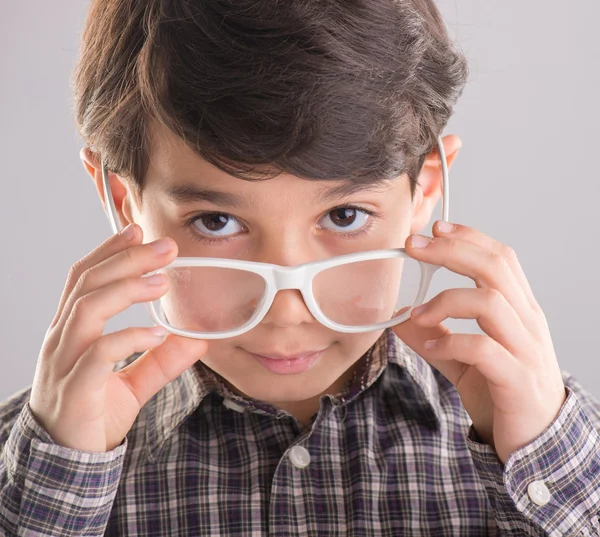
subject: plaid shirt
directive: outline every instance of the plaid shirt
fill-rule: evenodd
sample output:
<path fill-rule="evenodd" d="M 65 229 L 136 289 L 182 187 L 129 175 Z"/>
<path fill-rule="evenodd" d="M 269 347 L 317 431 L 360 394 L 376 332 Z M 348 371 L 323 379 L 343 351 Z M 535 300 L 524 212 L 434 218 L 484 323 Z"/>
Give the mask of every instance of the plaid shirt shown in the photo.
<path fill-rule="evenodd" d="M 600 535 L 600 404 L 572 376 L 562 371 L 568 397 L 555 421 L 536 439 L 513 454 L 504 466 L 491 447 L 480 442 L 453 386 L 388 330 L 361 360 L 362 371 L 341 395 L 321 397 L 320 407 L 312 423 L 303 428 L 290 414 L 256 400 L 240 397 L 228 391 L 221 379 L 199 361 L 162 389 L 143 408 L 123 443 L 108 453 L 87 453 L 58 446 L 33 418 L 28 403 L 30 388 L 18 391 L 0 405 L 0 437 L 3 448 L 0 463 L 0 529 L 3 535 L 102 536 L 311 536 L 486 535 Z M 139 356 L 135 355 L 116 365 L 117 370 Z M 539 506 L 544 493 L 550 500 Z"/>

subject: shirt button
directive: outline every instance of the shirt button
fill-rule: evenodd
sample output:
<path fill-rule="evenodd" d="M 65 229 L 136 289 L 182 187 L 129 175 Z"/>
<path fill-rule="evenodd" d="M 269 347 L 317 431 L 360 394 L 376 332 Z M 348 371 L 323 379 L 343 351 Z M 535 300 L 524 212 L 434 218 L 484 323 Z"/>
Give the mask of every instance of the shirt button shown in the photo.
<path fill-rule="evenodd" d="M 536 504 L 540 506 L 546 505 L 549 502 L 551 495 L 547 487 L 543 481 L 532 481 L 528 486 L 528 494 L 531 500 Z"/>
<path fill-rule="evenodd" d="M 292 464 L 297 468 L 302 469 L 307 467 L 310 463 L 311 458 L 310 454 L 307 449 L 300 445 L 296 445 L 291 448 L 289 453 L 289 457 Z"/>
<path fill-rule="evenodd" d="M 246 412 L 245 411 L 245 408 L 241 405 L 229 399 L 224 399 L 223 401 L 223 405 L 228 408 L 235 411 L 242 413 Z"/>

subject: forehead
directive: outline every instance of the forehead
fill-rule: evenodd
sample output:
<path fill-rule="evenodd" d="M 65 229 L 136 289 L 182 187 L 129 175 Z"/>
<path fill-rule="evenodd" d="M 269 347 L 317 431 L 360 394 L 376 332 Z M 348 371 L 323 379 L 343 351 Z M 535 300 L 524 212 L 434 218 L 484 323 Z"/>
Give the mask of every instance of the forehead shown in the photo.
<path fill-rule="evenodd" d="M 321 180 L 305 179 L 286 173 L 280 173 L 272 179 L 258 180 L 245 180 L 233 176 L 204 159 L 196 153 L 180 138 L 166 128 L 153 123 L 150 131 L 151 135 L 149 166 L 144 181 L 144 190 L 159 191 L 174 203 L 183 204 L 198 201 L 208 201 L 229 206 L 258 205 L 258 201 L 265 196 L 276 196 L 279 200 L 287 198 L 295 199 L 296 203 L 307 200 L 311 203 L 330 203 L 345 197 L 364 192 L 384 194 L 394 190 L 403 190 L 408 184 L 408 176 L 400 177 L 388 180 L 362 182 L 352 179 L 325 179 Z"/>

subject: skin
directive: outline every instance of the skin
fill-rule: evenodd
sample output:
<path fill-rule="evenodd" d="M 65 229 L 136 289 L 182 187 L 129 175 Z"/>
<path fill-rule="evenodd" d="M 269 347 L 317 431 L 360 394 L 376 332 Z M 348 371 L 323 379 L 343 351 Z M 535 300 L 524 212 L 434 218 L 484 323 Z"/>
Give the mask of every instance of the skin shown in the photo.
<path fill-rule="evenodd" d="M 545 318 L 511 249 L 472 228 L 456 224 L 450 233 L 441 232 L 438 221 L 433 226 L 434 239 L 424 248 L 413 247 L 412 238 L 426 226 L 440 197 L 441 165 L 436 151 L 429 154 L 418 180 L 419 185 L 414 200 L 410 200 L 408 179 L 404 175 L 388 182 L 379 190 L 364 190 L 325 204 L 317 196 L 339 182 L 306 180 L 286 174 L 259 183 L 239 180 L 207 163 L 168 132 L 154 128 L 151 159 L 141 197 L 130 182 L 111 173 L 110 179 L 116 206 L 123 225 L 133 223 L 137 241 L 151 242 L 162 237 L 171 237 L 171 249 L 162 256 L 161 267 L 179 256 L 225 257 L 291 265 L 357 251 L 405 246 L 411 257 L 443 266 L 474 280 L 476 289 L 447 289 L 429 301 L 407 321 L 393 328 L 398 336 L 454 384 L 481 440 L 494 447 L 501 461 L 506 462 L 511 453 L 535 439 L 553 421 L 567 397 Z M 234 391 L 271 403 L 293 414 L 301 423 L 308 423 L 317 410 L 322 394 L 339 392 L 351 377 L 355 363 L 382 333 L 344 334 L 326 329 L 311 316 L 297 290 L 280 291 L 266 317 L 256 328 L 235 338 L 195 342 L 171 334 L 148 353 L 163 364 L 177 343 L 179 353 L 187 347 L 186 361 L 192 365 L 198 359 L 220 374 Z M 206 244 L 193 240 L 183 224 L 191 215 L 209 211 L 230 214 L 240 223 L 233 238 L 227 242 Z M 345 204 L 374 210 L 378 215 L 369 231 L 351 240 L 324 226 L 330 210 Z M 326 349 L 312 369 L 297 375 L 274 375 L 247 352 L 285 354 L 316 349 Z M 204 201 L 178 204 L 167 198 L 164 188 L 185 183 L 237 194 L 244 201 L 239 207 Z M 442 323 L 447 318 L 475 318 L 485 335 L 453 334 Z M 104 205 L 100 164 L 84 149 L 80 155 Z M 462 144 L 453 134 L 443 139 L 448 165 L 452 165 Z M 140 387 L 154 370 L 143 365 L 143 356 L 129 374 Z M 425 348 L 426 341 L 436 340 L 435 348 Z"/>
<path fill-rule="evenodd" d="M 175 240 L 176 250 L 168 259 L 178 256 L 222 257 L 273 263 L 288 266 L 358 251 L 403 247 L 408 236 L 426 225 L 441 194 L 441 167 L 436 151 L 427 159 L 419 179 L 420 186 L 411 202 L 408 176 L 398 177 L 375 189 L 361 191 L 332 201 L 319 202 L 318 195 L 344 182 L 306 180 L 286 174 L 265 181 L 251 182 L 233 177 L 213 166 L 194 153 L 172 133 L 154 126 L 151 157 L 140 200 L 131 182 L 112 174 L 110 178 L 116 207 L 123 225 L 134 222 L 142 229 L 145 243 L 167 236 Z M 299 291 L 285 290 L 278 293 L 268 314 L 256 328 L 237 337 L 220 340 L 207 340 L 208 351 L 198 358 L 224 378 L 235 391 L 268 402 L 291 413 L 302 423 L 307 423 L 317 410 L 321 395 L 338 393 L 353 375 L 353 366 L 381 335 L 381 331 L 364 334 L 344 334 L 328 329 L 315 320 L 305 306 Z M 215 244 L 198 242 L 191 234 L 201 235 L 205 228 L 186 228 L 184 223 L 191 216 L 216 210 L 232 215 L 243 224 L 230 230 L 233 239 Z M 322 227 L 334 227 L 327 215 L 333 208 L 348 204 L 375 211 L 379 214 L 369 231 L 353 239 L 345 238 L 343 233 Z M 288 354 L 325 349 L 321 357 L 309 371 L 295 375 L 274 375 L 249 354 Z M 203 201 L 180 204 L 169 199 L 165 192 L 168 188 L 189 183 L 195 186 L 237 194 L 244 202 L 240 207 Z M 101 169 L 90 153 L 82 151 L 82 159 L 98 190 L 100 199 L 104 204 Z M 457 136 L 447 136 L 444 143 L 450 166 L 458 153 L 461 143 Z"/>
<path fill-rule="evenodd" d="M 433 227 L 434 239 L 424 238 L 419 242 L 425 247 L 414 248 L 412 244 L 414 237 L 407 241 L 407 249 L 414 258 L 443 266 L 474 281 L 477 288 L 445 290 L 420 307 L 413 310 L 409 321 L 395 328 L 396 334 L 427 361 L 441 372 L 455 386 L 480 438 L 493 447 L 502 463 L 506 463 L 511 454 L 533 441 L 554 421 L 566 399 L 567 395 L 545 315 L 536 301 L 514 250 L 474 229 L 456 223 L 449 233 L 441 230 L 439 220 Z M 476 320 L 484 334 L 455 334 L 442 323 L 447 318 Z"/>

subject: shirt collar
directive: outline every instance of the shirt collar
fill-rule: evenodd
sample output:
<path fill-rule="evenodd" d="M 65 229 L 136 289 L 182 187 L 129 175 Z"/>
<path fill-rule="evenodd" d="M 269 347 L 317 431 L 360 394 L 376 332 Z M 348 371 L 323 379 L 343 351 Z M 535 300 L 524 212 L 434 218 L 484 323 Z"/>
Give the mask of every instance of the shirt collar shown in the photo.
<path fill-rule="evenodd" d="M 410 418 L 422 421 L 424 419 L 438 426 L 442 415 L 437 381 L 431 366 L 396 336 L 392 329 L 387 329 L 363 358 L 364 368 L 345 397 L 346 402 L 357 397 L 374 383 L 388 369 L 382 381 L 386 385 L 382 388 L 402 392 L 399 397 L 405 415 Z M 165 441 L 182 422 L 195 411 L 209 393 L 215 392 L 258 413 L 277 415 L 282 412 L 259 401 L 232 393 L 222 381 L 218 375 L 199 360 L 174 380 L 166 385 L 149 400 L 144 408 L 147 417 L 146 424 L 146 450 L 148 459 L 154 463 L 157 454 Z M 140 355 L 134 355 L 129 358 L 136 358 Z"/>

